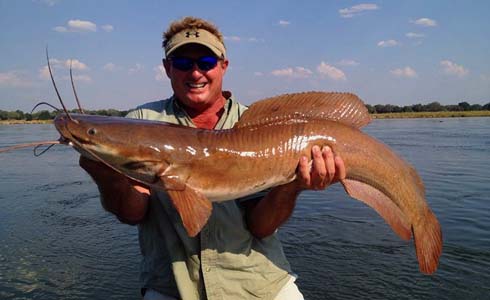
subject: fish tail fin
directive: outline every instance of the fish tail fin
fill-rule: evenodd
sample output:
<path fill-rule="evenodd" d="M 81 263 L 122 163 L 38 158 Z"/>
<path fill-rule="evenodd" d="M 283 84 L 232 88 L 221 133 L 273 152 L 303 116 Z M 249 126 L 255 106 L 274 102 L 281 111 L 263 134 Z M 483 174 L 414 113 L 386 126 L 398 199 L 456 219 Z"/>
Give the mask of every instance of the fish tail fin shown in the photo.
<path fill-rule="evenodd" d="M 431 274 L 435 272 L 437 268 L 440 256 L 442 252 L 442 234 L 439 222 L 433 212 L 429 208 L 426 213 L 425 217 L 421 218 L 421 222 L 414 224 L 412 229 L 413 231 L 416 253 L 419 264 L 420 271 L 426 274 Z"/>

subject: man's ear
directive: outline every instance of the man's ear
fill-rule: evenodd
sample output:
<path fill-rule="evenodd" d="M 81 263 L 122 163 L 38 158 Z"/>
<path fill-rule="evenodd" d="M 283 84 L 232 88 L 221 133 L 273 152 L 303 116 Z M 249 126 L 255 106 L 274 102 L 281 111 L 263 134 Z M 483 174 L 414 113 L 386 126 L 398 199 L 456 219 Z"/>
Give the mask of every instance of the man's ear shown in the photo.
<path fill-rule="evenodd" d="M 225 59 L 224 58 L 221 62 L 221 67 L 223 70 L 223 72 L 227 72 L 226 71 L 229 65 L 229 60 Z"/>

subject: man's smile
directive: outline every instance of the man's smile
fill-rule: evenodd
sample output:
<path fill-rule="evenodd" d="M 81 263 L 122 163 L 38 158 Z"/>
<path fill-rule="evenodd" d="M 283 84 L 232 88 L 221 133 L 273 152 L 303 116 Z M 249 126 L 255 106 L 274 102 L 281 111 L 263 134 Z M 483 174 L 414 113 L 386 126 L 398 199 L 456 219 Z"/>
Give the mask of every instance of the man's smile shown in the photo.
<path fill-rule="evenodd" d="M 207 84 L 206 82 L 202 83 L 195 83 L 187 82 L 186 85 L 190 88 L 202 88 L 206 86 Z"/>

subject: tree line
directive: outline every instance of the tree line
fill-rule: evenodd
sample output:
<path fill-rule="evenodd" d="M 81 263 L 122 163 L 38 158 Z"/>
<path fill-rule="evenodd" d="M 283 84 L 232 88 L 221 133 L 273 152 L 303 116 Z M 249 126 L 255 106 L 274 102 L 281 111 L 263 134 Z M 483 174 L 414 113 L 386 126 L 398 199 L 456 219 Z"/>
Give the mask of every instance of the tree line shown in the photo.
<path fill-rule="evenodd" d="M 413 112 L 428 112 L 451 111 L 475 111 L 490 110 L 490 102 L 484 105 L 476 104 L 470 104 L 467 102 L 461 102 L 456 105 L 443 105 L 436 101 L 426 104 L 417 104 L 406 106 L 399 106 L 390 104 L 382 105 L 383 104 L 372 105 L 366 104 L 369 113 L 381 113 L 379 114 L 388 113 Z"/>
<path fill-rule="evenodd" d="M 476 104 L 470 104 L 467 102 L 461 102 L 456 105 L 443 105 L 436 101 L 426 104 L 417 104 L 406 106 L 401 106 L 389 104 L 378 104 L 374 105 L 366 104 L 369 113 L 382 113 L 417 112 L 427 112 L 450 111 L 473 111 L 490 110 L 490 102 L 484 105 Z M 0 120 L 24 120 L 28 121 L 35 120 L 51 120 L 55 118 L 58 113 L 57 111 L 42 110 L 37 112 L 27 113 L 20 110 L 12 111 L 8 111 L 0 110 Z M 85 113 L 94 115 L 111 116 L 118 116 L 123 117 L 128 113 L 127 109 L 122 111 L 114 109 L 102 109 L 100 110 L 86 110 Z M 74 109 L 68 112 L 74 113 L 78 113 L 78 110 Z"/>
<path fill-rule="evenodd" d="M 42 110 L 37 112 L 29 113 L 24 112 L 20 110 L 12 111 L 8 111 L 0 110 L 0 120 L 24 120 L 28 121 L 37 120 L 52 120 L 57 116 L 58 112 L 53 110 L 54 111 Z M 118 116 L 123 117 L 129 112 L 126 110 L 121 111 L 114 109 L 102 109 L 100 110 L 85 110 L 84 113 L 93 115 L 112 116 Z M 68 112 L 75 113 L 79 113 L 78 109 L 73 109 Z"/>

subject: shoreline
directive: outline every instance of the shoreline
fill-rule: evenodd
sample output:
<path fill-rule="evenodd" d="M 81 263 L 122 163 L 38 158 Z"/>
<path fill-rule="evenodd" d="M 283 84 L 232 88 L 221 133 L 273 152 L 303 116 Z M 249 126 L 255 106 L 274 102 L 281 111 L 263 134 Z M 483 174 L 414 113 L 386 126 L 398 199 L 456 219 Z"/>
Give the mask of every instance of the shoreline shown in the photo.
<path fill-rule="evenodd" d="M 441 111 L 437 112 L 411 112 L 389 113 L 375 113 L 369 115 L 374 119 L 394 119 L 417 118 L 450 118 L 473 117 L 490 117 L 490 111 Z M 0 125 L 8 125 L 31 124 L 52 124 L 54 120 L 33 120 L 29 121 L 25 120 L 0 120 Z"/>

